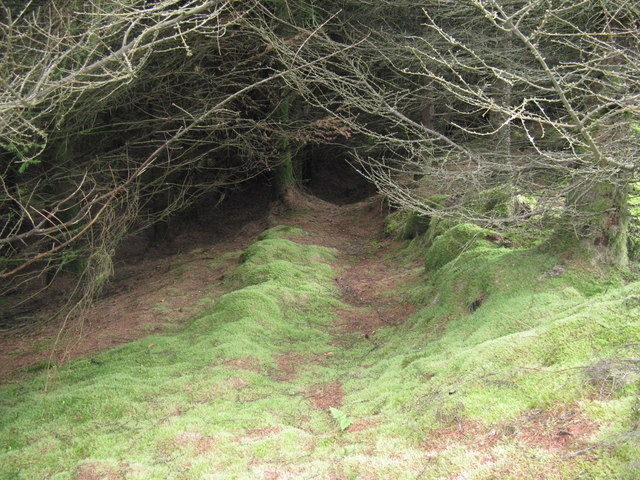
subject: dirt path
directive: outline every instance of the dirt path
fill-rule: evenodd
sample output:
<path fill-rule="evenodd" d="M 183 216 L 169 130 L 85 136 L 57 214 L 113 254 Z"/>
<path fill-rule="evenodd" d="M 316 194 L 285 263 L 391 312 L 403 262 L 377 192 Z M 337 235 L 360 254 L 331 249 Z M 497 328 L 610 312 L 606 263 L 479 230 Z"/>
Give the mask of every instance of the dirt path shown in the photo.
<path fill-rule="evenodd" d="M 311 235 L 295 239 L 298 243 L 336 248 L 339 274 L 335 281 L 341 293 L 340 299 L 347 307 L 335 309 L 338 317 L 332 330 L 333 340 L 330 344 L 340 349 L 348 348 L 355 335 L 369 341 L 376 348 L 376 331 L 381 328 L 401 325 L 415 310 L 415 306 L 399 298 L 391 296 L 407 279 L 407 272 L 384 258 L 397 245 L 392 239 L 384 236 L 384 206 L 380 199 L 374 198 L 354 204 L 338 206 L 318 199 L 300 195 L 291 201 L 292 213 L 287 216 L 285 223 L 302 229 Z M 319 408 L 340 407 L 343 395 L 340 379 L 319 385 L 311 392 L 312 404 Z M 298 365 L 302 370 L 305 365 Z"/>
<path fill-rule="evenodd" d="M 341 311 L 341 320 L 337 326 L 345 332 L 358 332 L 367 337 L 371 336 L 377 328 L 397 325 L 403 322 L 414 310 L 412 306 L 400 300 L 386 297 L 387 293 L 395 291 L 406 278 L 406 273 L 384 260 L 384 255 L 397 245 L 383 234 L 384 222 L 384 207 L 380 199 L 375 198 L 355 204 L 339 206 L 314 199 L 312 204 L 308 199 L 305 204 L 312 214 L 295 215 L 288 219 L 287 223 L 297 226 L 312 235 L 296 240 L 301 243 L 326 246 L 337 249 L 341 272 L 336 281 L 340 289 L 342 300 L 357 310 L 347 309 Z"/>

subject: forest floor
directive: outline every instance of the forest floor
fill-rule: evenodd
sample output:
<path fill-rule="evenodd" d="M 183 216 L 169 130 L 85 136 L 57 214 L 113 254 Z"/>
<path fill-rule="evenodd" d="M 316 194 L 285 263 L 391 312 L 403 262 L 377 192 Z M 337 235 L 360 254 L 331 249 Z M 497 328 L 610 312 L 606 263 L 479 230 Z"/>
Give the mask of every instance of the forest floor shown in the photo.
<path fill-rule="evenodd" d="M 44 368 L 50 364 L 60 364 L 73 359 L 85 357 L 154 333 L 175 330 L 201 311 L 211 298 L 226 292 L 222 280 L 225 272 L 236 263 L 238 254 L 263 230 L 268 226 L 266 202 L 231 202 L 220 208 L 213 209 L 197 221 L 175 227 L 176 232 L 168 235 L 155 244 L 143 238 L 129 238 L 118 252 L 115 263 L 115 275 L 103 294 L 81 320 L 68 322 L 56 315 L 72 286 L 64 279 L 57 280 L 43 299 L 37 301 L 41 308 L 37 315 L 27 318 L 31 324 L 0 330 L 0 384 Z M 209 266 L 212 261 L 221 258 L 225 259 L 212 270 Z"/>
<path fill-rule="evenodd" d="M 509 397 L 520 380 L 485 369 L 466 374 L 461 364 L 445 366 L 448 357 L 460 356 L 437 346 L 432 355 L 421 350 L 430 337 L 408 320 L 424 307 L 406 292 L 421 281 L 423 261 L 399 254 L 403 244 L 384 236 L 384 205 L 376 198 L 342 207 L 298 193 L 288 199 L 287 209 L 273 204 L 268 216 L 240 207 L 231 221 L 220 218 L 216 232 L 190 231 L 173 238 L 167 250 L 119 266 L 115 282 L 82 326 L 73 326 L 60 338 L 55 324 L 21 336 L 0 338 L 0 380 L 7 383 L 4 394 L 5 425 L 0 420 L 0 480 L 40 478 L 67 480 L 172 479 L 368 479 L 532 479 L 609 478 L 616 464 L 592 438 L 605 423 L 587 414 L 584 405 L 571 396 L 545 407 L 520 405 L 496 410 L 473 390 L 472 383 L 492 395 Z M 443 315 L 433 329 L 442 335 L 452 317 Z M 484 420 L 473 410 L 493 412 Z M 467 389 L 469 397 L 458 399 L 457 392 Z M 594 403 L 608 396 L 593 394 Z"/>
<path fill-rule="evenodd" d="M 61 364 L 73 359 L 90 356 L 102 351 L 154 333 L 175 330 L 202 310 L 204 305 L 228 291 L 223 282 L 226 272 L 237 263 L 238 254 L 263 230 L 278 223 L 279 215 L 284 215 L 285 224 L 303 229 L 310 235 L 295 240 L 301 243 L 309 243 L 337 249 L 339 264 L 348 266 L 336 280 L 344 302 L 360 307 L 370 306 L 375 308 L 376 314 L 354 313 L 346 309 L 340 314 L 346 318 L 338 324 L 347 331 L 358 332 L 367 337 L 377 328 L 401 323 L 416 308 L 404 302 L 389 302 L 379 296 L 385 292 L 396 291 L 400 274 L 391 274 L 389 262 L 384 262 L 384 252 L 400 244 L 383 236 L 385 209 L 381 200 L 371 200 L 357 204 L 339 205 L 299 194 L 296 199 L 299 214 L 277 203 L 269 213 L 264 202 L 225 205 L 182 233 L 150 249 L 145 242 L 136 241 L 119 252 L 115 277 L 103 295 L 80 322 L 65 323 L 63 318 L 53 322 L 45 321 L 26 329 L 8 329 L 0 332 L 0 384 L 46 368 L 51 364 Z M 54 307 L 61 306 L 56 300 L 65 295 L 66 282 L 62 281 L 60 286 L 52 289 L 49 300 Z M 56 308 L 46 308 L 42 319 L 54 315 Z M 201 225 L 205 223 L 217 226 L 213 231 Z M 210 268 L 212 261 L 221 259 L 214 269 Z"/>

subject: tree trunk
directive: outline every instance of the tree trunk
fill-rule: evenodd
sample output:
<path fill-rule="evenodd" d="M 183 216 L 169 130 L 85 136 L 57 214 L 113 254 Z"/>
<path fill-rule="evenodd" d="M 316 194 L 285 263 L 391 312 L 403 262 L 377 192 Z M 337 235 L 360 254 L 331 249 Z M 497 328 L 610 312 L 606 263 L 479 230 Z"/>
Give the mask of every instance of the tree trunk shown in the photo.
<path fill-rule="evenodd" d="M 563 225 L 558 228 L 549 243 L 550 248 L 556 251 L 570 251 L 578 247 L 583 247 L 578 249 L 588 255 L 593 263 L 620 269 L 628 266 L 627 233 L 629 218 L 627 201 L 628 197 L 627 189 L 609 181 L 600 181 L 591 184 L 585 188 L 574 192 L 567 200 L 567 205 L 570 211 Z"/>
<path fill-rule="evenodd" d="M 281 102 L 276 111 L 276 116 L 284 130 L 283 135 L 278 144 L 278 148 L 280 159 L 279 164 L 275 172 L 274 185 L 276 198 L 282 198 L 289 187 L 295 185 L 296 181 L 294 171 L 294 156 L 291 144 L 291 140 L 287 133 L 290 119 L 289 114 L 291 99 L 287 95 Z"/>
<path fill-rule="evenodd" d="M 627 243 L 628 214 L 627 199 L 627 191 L 609 182 L 599 182 L 592 186 L 582 197 L 580 206 L 587 216 L 593 216 L 581 241 L 587 246 L 594 249 L 598 255 L 598 259 L 611 266 L 623 268 L 628 264 Z"/>

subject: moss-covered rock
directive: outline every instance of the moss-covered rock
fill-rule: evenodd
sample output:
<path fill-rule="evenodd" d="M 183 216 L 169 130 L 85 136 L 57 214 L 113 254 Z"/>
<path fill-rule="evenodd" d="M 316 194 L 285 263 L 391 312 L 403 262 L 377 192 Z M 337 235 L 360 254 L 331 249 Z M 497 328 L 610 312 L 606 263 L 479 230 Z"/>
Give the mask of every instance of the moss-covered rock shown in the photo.
<path fill-rule="evenodd" d="M 388 216 L 385 222 L 384 234 L 388 236 L 393 236 L 401 240 L 409 240 L 425 233 L 429 227 L 430 221 L 430 217 L 413 212 L 407 209 L 403 209 Z"/>
<path fill-rule="evenodd" d="M 628 266 L 627 235 L 630 217 L 628 206 L 628 193 L 626 189 L 617 187 L 614 181 L 609 182 L 595 182 L 571 193 L 567 198 L 568 213 L 560 217 L 554 233 L 541 247 L 547 251 L 573 255 L 577 252 L 586 260 L 603 268 L 624 269 Z"/>
<path fill-rule="evenodd" d="M 395 237 L 402 240 L 410 240 L 428 232 L 430 227 L 436 218 L 413 211 L 411 209 L 405 208 L 388 216 L 385 222 L 385 235 Z M 428 208 L 439 209 L 449 197 L 445 195 L 435 195 L 425 199 L 424 203 Z"/>
<path fill-rule="evenodd" d="M 430 223 L 429 229 L 427 231 L 424 236 L 424 243 L 427 248 L 431 247 L 434 243 L 436 239 L 455 226 L 456 224 L 453 220 L 445 218 L 433 218 Z"/>
<path fill-rule="evenodd" d="M 425 268 L 429 271 L 436 270 L 447 264 L 458 257 L 465 251 L 474 250 L 480 248 L 488 248 L 492 249 L 497 247 L 502 243 L 502 238 L 497 232 L 479 227 L 472 224 L 461 224 L 449 229 L 444 233 L 436 238 L 427 252 L 425 262 Z"/>
<path fill-rule="evenodd" d="M 411 214 L 411 211 L 407 209 L 403 209 L 395 212 L 391 214 L 385 219 L 384 232 L 385 236 L 399 236 L 399 232 L 402 230 L 408 219 Z"/>
<path fill-rule="evenodd" d="M 408 218 L 405 223 L 404 227 L 401 231 L 400 238 L 409 240 L 414 238 L 425 233 L 428 229 L 430 224 L 430 217 L 418 214 L 414 212 Z"/>
<path fill-rule="evenodd" d="M 473 195 L 465 202 L 465 207 L 482 215 L 489 215 L 497 217 L 509 217 L 512 213 L 512 204 L 513 196 L 512 192 L 504 188 L 495 188 L 477 193 Z"/>

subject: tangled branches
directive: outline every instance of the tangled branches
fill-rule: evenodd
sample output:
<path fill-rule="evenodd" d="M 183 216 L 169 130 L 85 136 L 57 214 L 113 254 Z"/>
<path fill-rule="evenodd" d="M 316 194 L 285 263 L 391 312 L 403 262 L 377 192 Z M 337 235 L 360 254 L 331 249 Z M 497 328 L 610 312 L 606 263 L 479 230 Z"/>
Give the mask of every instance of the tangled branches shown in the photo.
<path fill-rule="evenodd" d="M 165 0 L 153 2 L 139 0 L 82 2 L 67 0 L 20 12 L 5 11 L 7 20 L 0 25 L 2 48 L 0 59 L 0 218 L 0 296 L 34 282 L 47 285 L 57 274 L 73 272 L 80 281 L 80 297 L 93 298 L 110 274 L 112 253 L 126 234 L 146 228 L 181 210 L 205 194 L 219 193 L 275 167 L 280 163 L 279 142 L 286 134 L 275 113 L 282 98 L 283 79 L 292 67 L 284 65 L 274 56 L 273 41 L 298 49 L 300 41 L 274 37 L 273 31 L 279 19 L 260 2 L 188 1 Z M 326 131 L 326 126 L 307 128 L 297 125 L 300 132 Z"/>
<path fill-rule="evenodd" d="M 565 230 L 574 232 L 576 239 L 611 250 L 611 263 L 624 262 L 624 232 L 626 228 L 626 190 L 637 178 L 640 147 L 638 96 L 640 89 L 640 14 L 634 2 L 615 0 L 592 2 L 498 0 L 484 1 L 469 0 L 457 2 L 408 1 L 399 6 L 408 14 L 418 11 L 422 22 L 406 22 L 401 28 L 392 24 L 368 31 L 367 43 L 332 64 L 298 79 L 309 101 L 333 114 L 357 133 L 360 143 L 353 156 L 354 164 L 395 204 L 429 216 L 448 216 L 460 221 L 499 225 L 545 218 L 560 220 Z M 496 192 L 515 207 L 501 210 L 485 209 L 477 199 L 492 198 Z M 447 204 L 427 200 L 434 195 L 447 196 Z M 378 8 L 392 8 L 396 2 L 378 2 Z M 354 34 L 343 29 L 342 39 Z"/>

